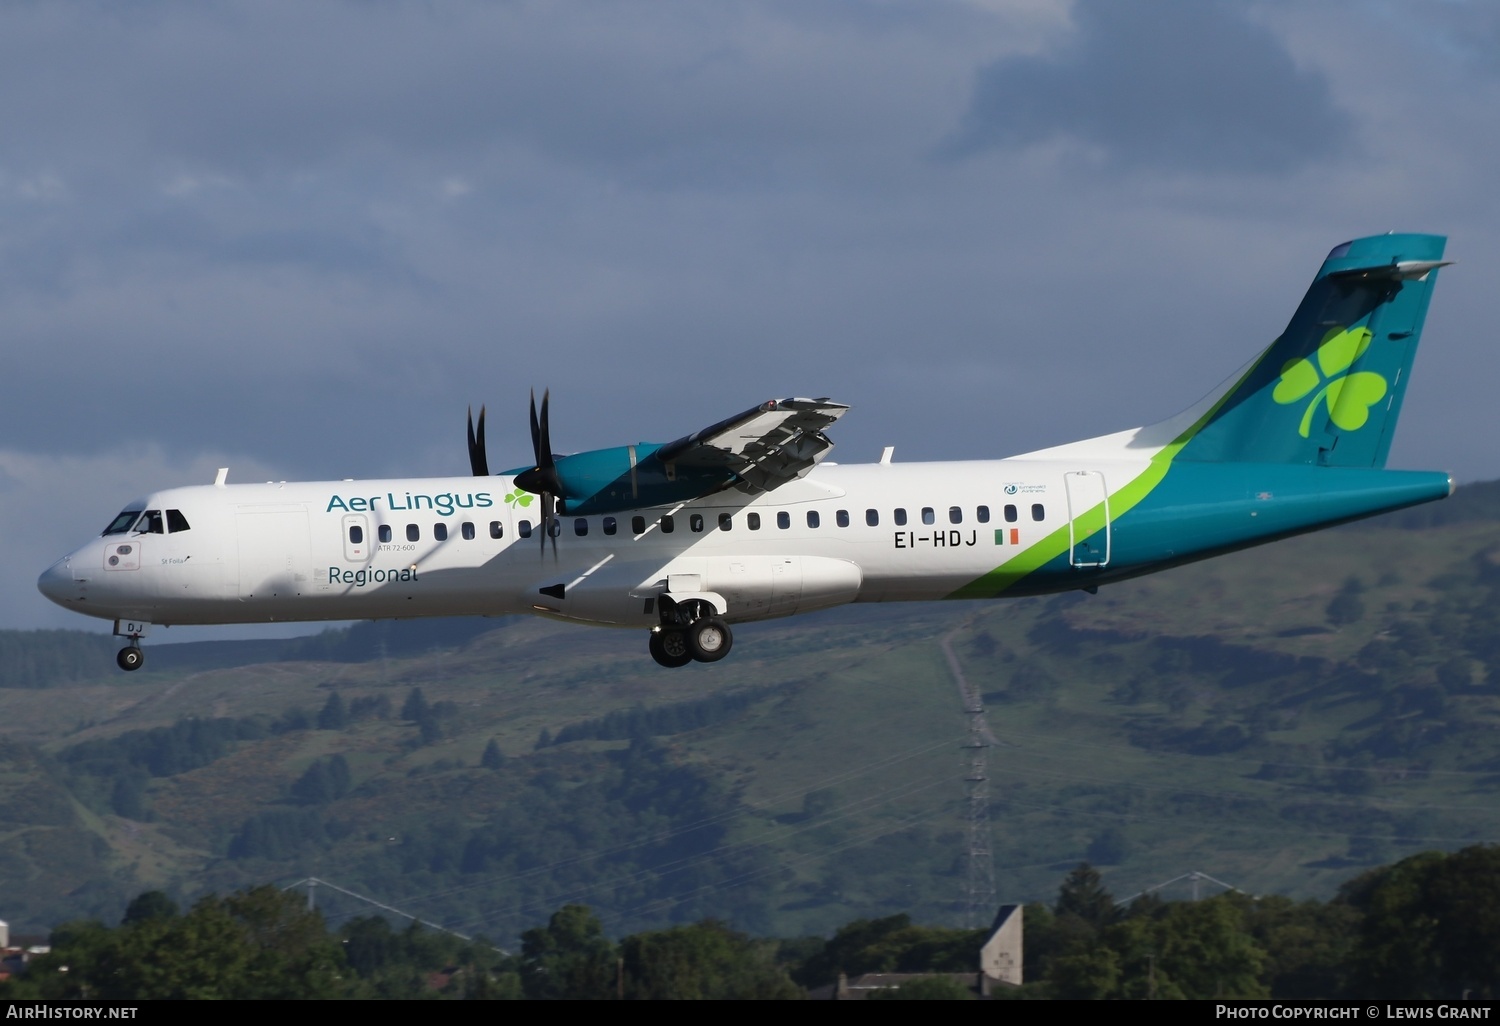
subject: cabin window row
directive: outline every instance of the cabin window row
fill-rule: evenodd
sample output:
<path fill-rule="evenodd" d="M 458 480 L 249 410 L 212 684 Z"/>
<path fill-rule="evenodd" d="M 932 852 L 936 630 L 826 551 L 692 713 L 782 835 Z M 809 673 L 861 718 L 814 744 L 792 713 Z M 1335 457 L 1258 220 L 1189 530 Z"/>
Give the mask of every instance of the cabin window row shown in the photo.
<path fill-rule="evenodd" d="M 438 522 L 433 525 L 432 532 L 433 539 L 440 542 L 448 540 L 450 533 L 449 524 L 442 522 Z M 421 524 L 406 524 L 404 530 L 405 541 L 418 543 L 422 536 Z M 377 525 L 376 535 L 380 543 L 391 543 L 394 539 L 394 529 L 392 525 Z M 458 525 L 460 536 L 465 540 L 474 540 L 477 536 L 477 528 L 473 522 L 463 522 Z M 349 541 L 354 544 L 362 544 L 365 539 L 365 529 L 359 525 L 349 525 L 348 530 Z M 490 521 L 488 529 L 491 539 L 501 539 L 504 535 L 504 527 L 501 521 Z"/>
<path fill-rule="evenodd" d="M 702 513 L 691 513 L 686 518 L 689 533 L 702 533 L 708 525 Z M 666 513 L 655 523 L 664 534 L 675 533 L 678 525 L 676 515 Z M 619 532 L 620 521 L 611 515 L 600 519 L 600 529 L 605 536 L 614 536 Z M 932 507 L 923 507 L 916 513 L 923 525 L 935 525 L 938 520 L 938 511 Z M 648 524 L 645 516 L 637 515 L 631 518 L 630 528 L 633 535 L 639 536 L 647 532 Z M 1000 510 L 1005 523 L 1017 523 L 1021 517 L 1017 505 L 1007 504 Z M 946 512 L 947 523 L 956 524 L 965 523 L 965 510 L 958 506 L 950 506 Z M 573 520 L 574 534 L 580 537 L 587 536 L 591 530 L 589 518 L 578 517 Z M 991 508 L 985 504 L 976 507 L 973 514 L 976 523 L 985 524 L 992 521 Z M 746 528 L 756 532 L 762 528 L 763 518 L 760 512 L 745 513 Z M 433 525 L 432 538 L 439 542 L 449 540 L 449 525 L 439 521 Z M 405 541 L 418 543 L 422 536 L 421 525 L 405 524 Z M 377 538 L 382 543 L 390 543 L 395 539 L 392 525 L 377 525 Z M 717 515 L 717 528 L 723 532 L 734 528 L 734 516 L 728 512 Z M 891 514 L 892 523 L 899 527 L 909 524 L 908 510 L 896 507 Z M 523 519 L 516 524 L 519 538 L 531 538 L 535 527 L 531 521 Z M 851 525 L 851 516 L 848 510 L 836 510 L 833 519 L 835 526 L 846 528 Z M 792 521 L 789 511 L 777 511 L 774 516 L 778 529 L 790 529 Z M 823 514 L 809 509 L 804 515 L 808 528 L 820 528 Z M 471 521 L 459 524 L 460 535 L 465 541 L 476 538 L 476 527 Z M 881 524 L 881 511 L 871 508 L 865 511 L 866 526 L 877 527 Z M 364 540 L 364 528 L 352 524 L 348 529 L 350 543 L 361 544 Z M 1045 520 L 1045 506 L 1039 503 L 1030 505 L 1030 518 L 1037 523 Z M 489 524 L 489 537 L 498 540 L 504 537 L 503 523 L 492 520 Z M 561 521 L 557 520 L 551 525 L 554 538 L 561 533 Z"/>
<path fill-rule="evenodd" d="M 678 527 L 678 517 L 672 514 L 663 514 L 655 524 L 665 535 L 675 533 Z M 702 533 L 707 525 L 703 514 L 694 513 L 687 516 L 687 530 L 692 533 Z M 600 528 L 607 537 L 617 535 L 620 523 L 614 516 L 604 516 L 600 522 Z M 763 523 L 762 513 L 752 511 L 745 514 L 745 526 L 752 531 L 761 530 Z M 645 516 L 638 515 L 631 518 L 630 531 L 637 536 L 644 534 L 649 527 Z M 589 518 L 580 517 L 573 520 L 574 534 L 581 537 L 587 536 L 591 530 Z M 974 509 L 974 521 L 981 524 L 992 522 L 991 508 L 982 504 Z M 965 523 L 965 513 L 962 507 L 955 506 L 947 508 L 947 522 L 953 524 Z M 839 528 L 848 528 L 852 523 L 850 511 L 836 509 L 833 520 Z M 1016 505 L 1007 504 L 1001 511 L 1006 523 L 1017 523 L 1021 517 Z M 819 528 L 822 524 L 822 512 L 809 509 L 804 515 L 808 528 Z M 787 511 L 777 511 L 774 516 L 778 529 L 790 529 L 793 515 Z M 717 528 L 723 532 L 734 528 L 734 516 L 728 513 L 717 514 Z M 923 524 L 930 525 L 937 523 L 937 510 L 925 506 L 918 513 Z M 896 526 L 906 526 L 909 520 L 906 508 L 895 508 L 891 519 Z M 1045 506 L 1039 503 L 1030 506 L 1030 518 L 1037 523 L 1045 520 Z M 865 511 L 866 526 L 877 527 L 881 521 L 880 511 L 872 508 Z M 533 529 L 530 521 L 522 520 L 517 527 L 521 537 L 529 537 Z M 554 524 L 554 535 L 560 532 L 560 522 Z"/>

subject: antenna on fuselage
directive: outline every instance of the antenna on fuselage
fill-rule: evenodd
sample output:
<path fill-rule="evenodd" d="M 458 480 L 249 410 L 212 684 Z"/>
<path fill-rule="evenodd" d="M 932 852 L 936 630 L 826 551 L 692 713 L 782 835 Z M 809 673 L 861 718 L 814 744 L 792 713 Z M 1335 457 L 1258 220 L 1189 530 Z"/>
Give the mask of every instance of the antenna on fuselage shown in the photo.
<path fill-rule="evenodd" d="M 222 488 L 226 485 L 228 471 L 228 467 L 222 467 L 217 469 L 216 477 L 213 486 Z"/>

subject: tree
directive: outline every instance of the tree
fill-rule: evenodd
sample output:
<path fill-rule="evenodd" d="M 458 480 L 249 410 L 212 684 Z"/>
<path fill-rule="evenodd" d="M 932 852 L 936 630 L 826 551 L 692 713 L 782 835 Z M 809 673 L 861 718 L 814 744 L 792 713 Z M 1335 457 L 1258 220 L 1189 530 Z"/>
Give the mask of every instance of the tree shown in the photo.
<path fill-rule="evenodd" d="M 1170 903 L 1155 924 L 1155 937 L 1161 970 L 1169 975 L 1187 999 L 1261 999 L 1269 996 L 1268 989 L 1259 977 L 1266 958 L 1265 953 L 1244 928 L 1241 910 L 1233 896 L 1221 895 L 1200 901 Z"/>
<path fill-rule="evenodd" d="M 800 996 L 800 990 L 774 962 L 774 942 L 756 941 L 711 919 L 697 924 L 625 937 L 621 945 L 622 966 L 625 997 L 641 999 L 786 999 Z"/>
<path fill-rule="evenodd" d="M 348 725 L 349 717 L 345 704 L 338 692 L 334 691 L 330 695 L 326 703 L 317 716 L 317 728 L 321 730 L 339 730 Z"/>
<path fill-rule="evenodd" d="M 1096 927 L 1102 927 L 1115 919 L 1114 900 L 1102 883 L 1099 873 L 1087 862 L 1082 862 L 1071 872 L 1060 887 L 1055 909 L 1059 917 L 1071 914 Z"/>
<path fill-rule="evenodd" d="M 1325 615 L 1329 622 L 1337 626 L 1355 623 L 1365 616 L 1365 604 L 1359 596 L 1364 590 L 1363 584 L 1357 577 L 1351 576 L 1327 606 Z"/>
<path fill-rule="evenodd" d="M 183 915 L 142 915 L 112 932 L 95 923 L 73 924 L 53 932 L 53 950 L 32 965 L 39 997 L 119 1000 L 313 998 L 342 996 L 348 989 L 339 982 L 344 959 L 340 945 L 328 935 L 319 914 L 305 910 L 298 896 L 262 886 L 226 897 L 208 896 Z M 162 911 L 159 901 L 152 899 L 143 903 Z"/>
<path fill-rule="evenodd" d="M 126 926 L 158 919 L 170 919 L 179 915 L 179 908 L 164 892 L 157 890 L 144 892 L 131 901 L 124 914 L 122 925 Z"/>
<path fill-rule="evenodd" d="M 401 718 L 406 721 L 418 722 L 427 716 L 429 707 L 421 688 L 414 687 L 403 705 L 401 712 Z"/>
<path fill-rule="evenodd" d="M 480 763 L 481 767 L 490 770 L 498 770 L 503 765 L 505 757 L 495 739 L 491 738 L 485 748 Z"/>
<path fill-rule="evenodd" d="M 1303 999 L 1328 998 L 1345 992 L 1346 965 L 1359 923 L 1358 913 L 1346 902 L 1294 901 L 1284 896 L 1257 898 L 1246 914 L 1246 927 L 1267 956 L 1263 974 L 1269 985 L 1271 998 Z"/>
<path fill-rule="evenodd" d="M 1455 998 L 1468 991 L 1471 997 L 1489 999 L 1500 995 L 1500 846 L 1480 845 L 1451 854 L 1426 852 L 1358 877 L 1343 888 L 1340 897 L 1362 913 L 1362 921 L 1352 958 L 1351 991 L 1354 996 L 1418 999 Z"/>
<path fill-rule="evenodd" d="M 348 792 L 351 782 L 351 774 L 345 757 L 340 753 L 331 757 L 315 761 L 291 786 L 290 793 L 299 802 L 312 805 L 324 804 L 341 798 Z"/>
<path fill-rule="evenodd" d="M 534 999 L 599 999 L 613 997 L 616 991 L 616 953 L 614 945 L 605 937 L 598 919 L 586 906 L 570 904 L 553 913 L 547 927 L 528 930 L 522 936 L 521 980 L 526 997 Z"/>
<path fill-rule="evenodd" d="M 1117 952 L 1103 945 L 1096 945 L 1061 956 L 1052 961 L 1047 978 L 1055 996 L 1064 999 L 1097 1000 L 1116 996 L 1121 974 L 1120 957 Z"/>

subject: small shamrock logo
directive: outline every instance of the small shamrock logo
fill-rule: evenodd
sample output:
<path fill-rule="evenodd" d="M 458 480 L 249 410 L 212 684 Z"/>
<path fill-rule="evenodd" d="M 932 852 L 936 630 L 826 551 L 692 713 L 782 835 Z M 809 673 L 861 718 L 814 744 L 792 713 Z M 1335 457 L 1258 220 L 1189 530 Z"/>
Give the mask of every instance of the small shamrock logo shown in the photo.
<path fill-rule="evenodd" d="M 1313 356 L 1288 362 L 1283 368 L 1279 381 L 1273 392 L 1273 399 L 1279 404 L 1292 404 L 1312 394 L 1300 424 L 1300 436 L 1309 437 L 1312 419 L 1320 401 L 1324 401 L 1330 417 L 1336 426 L 1345 431 L 1359 430 L 1368 420 L 1369 408 L 1385 396 L 1388 384 L 1380 374 L 1367 371 L 1346 373 L 1369 346 L 1373 334 L 1366 328 L 1349 329 L 1335 327 L 1326 334 Z"/>
<path fill-rule="evenodd" d="M 504 501 L 512 508 L 520 507 L 522 508 L 529 507 L 535 497 L 533 495 L 519 488 L 518 487 L 504 496 Z"/>

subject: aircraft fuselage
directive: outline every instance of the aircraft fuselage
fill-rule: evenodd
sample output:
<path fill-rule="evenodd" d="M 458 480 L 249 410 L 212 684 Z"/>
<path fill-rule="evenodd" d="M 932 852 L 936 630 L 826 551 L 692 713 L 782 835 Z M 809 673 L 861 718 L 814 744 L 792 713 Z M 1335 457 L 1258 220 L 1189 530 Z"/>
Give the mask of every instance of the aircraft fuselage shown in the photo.
<path fill-rule="evenodd" d="M 599 516 L 561 516 L 544 548 L 538 518 L 507 477 L 214 485 L 161 490 L 129 504 L 128 510 L 172 512 L 188 529 L 173 531 L 165 514 L 153 521 L 159 528 L 96 537 L 54 565 L 39 581 L 45 595 L 67 608 L 92 616 L 148 624 L 208 624 L 534 613 L 599 625 L 648 628 L 658 623 L 661 596 L 714 596 L 718 614 L 728 623 L 766 619 L 849 603 L 1035 594 L 1085 588 L 1438 497 L 1451 489 L 1447 474 L 1258 464 L 1175 464 L 1134 501 L 1129 486 L 1151 476 L 1152 461 L 1077 463 L 1015 460 L 823 466 L 806 478 L 753 497 L 729 490 L 686 503 Z"/>

